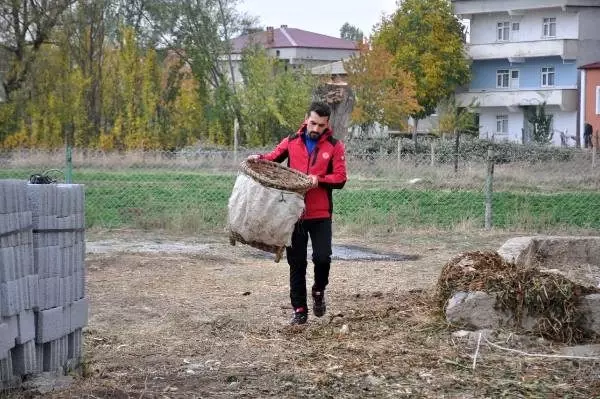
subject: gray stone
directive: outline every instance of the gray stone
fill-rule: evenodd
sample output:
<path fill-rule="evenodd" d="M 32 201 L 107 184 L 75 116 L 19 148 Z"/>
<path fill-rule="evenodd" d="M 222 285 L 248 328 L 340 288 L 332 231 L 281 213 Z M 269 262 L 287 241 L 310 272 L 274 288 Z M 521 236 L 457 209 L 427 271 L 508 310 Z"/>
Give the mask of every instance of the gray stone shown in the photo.
<path fill-rule="evenodd" d="M 504 326 L 511 319 L 511 315 L 496 309 L 496 299 L 495 295 L 479 291 L 475 292 L 456 292 L 449 300 L 446 309 L 446 318 L 449 323 L 476 329 L 495 329 Z"/>

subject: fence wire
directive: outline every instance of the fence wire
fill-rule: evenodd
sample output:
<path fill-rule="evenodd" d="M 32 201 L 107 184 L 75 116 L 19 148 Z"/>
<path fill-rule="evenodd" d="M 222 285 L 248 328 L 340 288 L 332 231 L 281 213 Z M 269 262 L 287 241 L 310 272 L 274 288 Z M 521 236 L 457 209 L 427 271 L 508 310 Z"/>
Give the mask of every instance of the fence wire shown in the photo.
<path fill-rule="evenodd" d="M 600 229 L 600 167 L 595 167 L 594 150 L 491 143 L 478 140 L 463 140 L 457 148 L 455 140 L 423 140 L 416 148 L 411 140 L 365 140 L 347 143 L 347 162 L 349 179 L 344 189 L 334 191 L 334 222 L 337 228 L 359 233 L 375 230 L 390 232 L 407 228 L 482 229 L 486 224 L 486 197 L 490 199 L 491 223 L 495 228 L 532 233 L 576 232 L 593 234 Z M 221 150 L 193 149 L 171 152 L 102 153 L 79 149 L 72 149 L 72 183 L 85 184 L 86 204 L 86 223 L 88 228 L 117 228 L 162 229 L 179 232 L 223 231 L 226 225 L 227 203 L 237 175 L 239 163 L 250 154 L 264 151 L 259 149 L 241 151 L 237 153 Z M 0 177 L 28 180 L 30 176 L 52 170 L 67 171 L 65 151 L 49 152 L 21 151 L 0 154 Z M 493 150 L 493 175 L 490 176 L 488 153 L 490 146 Z M 61 176 L 54 171 L 54 177 L 61 182 Z"/>

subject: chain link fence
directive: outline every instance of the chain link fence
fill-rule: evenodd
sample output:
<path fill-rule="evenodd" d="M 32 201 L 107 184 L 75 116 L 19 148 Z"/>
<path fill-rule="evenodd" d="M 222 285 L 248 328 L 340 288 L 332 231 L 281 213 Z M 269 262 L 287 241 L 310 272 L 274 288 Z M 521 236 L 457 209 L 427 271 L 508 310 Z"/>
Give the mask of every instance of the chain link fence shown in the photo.
<path fill-rule="evenodd" d="M 410 139 L 351 140 L 346 143 L 349 179 L 344 189 L 334 191 L 334 221 L 337 228 L 353 233 L 392 232 L 408 228 L 467 229 L 497 228 L 528 233 L 564 233 L 595 234 L 600 228 L 600 167 L 595 167 L 595 153 L 590 150 L 496 143 L 464 138 L 457 144 L 454 139 L 421 139 L 416 148 Z M 175 232 L 222 232 L 225 227 L 228 201 L 237 173 L 238 164 L 250 154 L 264 152 L 266 149 L 244 150 L 236 154 L 225 150 L 189 149 L 173 152 L 105 153 L 76 149 L 72 149 L 72 174 L 66 162 L 68 151 L 47 152 L 25 151 L 0 154 L 0 178 L 28 179 L 33 174 L 50 174 L 63 183 L 67 173 L 74 183 L 86 184 L 86 222 L 88 228 L 116 228 L 163 229 Z"/>

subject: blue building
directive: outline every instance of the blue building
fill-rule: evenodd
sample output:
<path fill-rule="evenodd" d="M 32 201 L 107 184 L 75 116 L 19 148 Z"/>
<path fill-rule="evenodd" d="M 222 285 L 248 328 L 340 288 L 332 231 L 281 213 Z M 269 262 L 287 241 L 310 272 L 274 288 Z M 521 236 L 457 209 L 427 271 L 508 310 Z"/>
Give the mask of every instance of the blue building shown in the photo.
<path fill-rule="evenodd" d="M 468 47 L 468 54 L 472 61 L 472 80 L 468 88 L 457 95 L 458 103 L 464 105 L 476 103 L 479 116 L 480 137 L 500 141 L 505 140 L 525 143 L 531 141 L 532 126 L 529 119 L 536 106 L 545 103 L 547 113 L 552 115 L 553 144 L 574 146 L 580 144 L 583 118 L 579 111 L 583 93 L 579 90 L 580 80 L 579 66 L 600 59 L 600 0 L 452 0 L 457 15 L 469 22 L 470 31 Z"/>

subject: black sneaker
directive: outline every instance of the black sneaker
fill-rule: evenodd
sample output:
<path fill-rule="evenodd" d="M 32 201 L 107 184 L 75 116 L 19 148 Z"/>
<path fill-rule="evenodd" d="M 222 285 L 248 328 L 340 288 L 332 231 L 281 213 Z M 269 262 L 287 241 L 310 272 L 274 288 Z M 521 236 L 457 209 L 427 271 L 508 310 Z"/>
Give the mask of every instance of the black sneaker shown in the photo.
<path fill-rule="evenodd" d="M 324 297 L 324 292 L 322 291 L 315 291 L 312 293 L 313 301 L 313 312 L 316 317 L 321 317 L 325 314 L 326 310 L 326 305 Z"/>
<path fill-rule="evenodd" d="M 294 315 L 290 321 L 290 325 L 299 325 L 306 324 L 307 322 L 308 316 L 307 312 L 305 308 L 299 308 L 294 311 Z"/>

